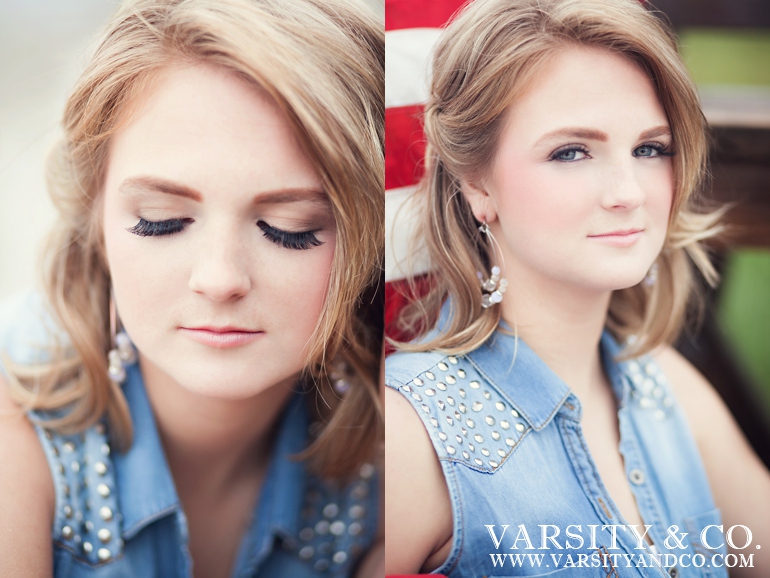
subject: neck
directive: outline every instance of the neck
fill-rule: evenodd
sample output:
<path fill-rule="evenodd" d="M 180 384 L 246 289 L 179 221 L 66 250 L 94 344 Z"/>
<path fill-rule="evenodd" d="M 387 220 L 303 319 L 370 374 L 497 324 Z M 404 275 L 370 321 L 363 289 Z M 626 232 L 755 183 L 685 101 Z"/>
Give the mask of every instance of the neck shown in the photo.
<path fill-rule="evenodd" d="M 159 433 L 178 492 L 183 500 L 186 494 L 204 492 L 208 495 L 226 495 L 234 484 L 261 479 L 271 454 L 274 428 L 281 411 L 290 395 L 294 383 L 278 384 L 248 399 L 235 400 L 206 397 L 184 388 L 154 364 L 140 354 L 140 364 L 148 397 L 152 406 Z"/>
<path fill-rule="evenodd" d="M 532 273 L 518 266 L 510 275 L 508 289 L 501 305 L 503 318 L 527 344 L 570 388 L 581 399 L 586 398 L 591 389 L 604 380 L 598 346 L 605 323 L 611 292 L 582 291 L 572 286 L 554 281 Z"/>

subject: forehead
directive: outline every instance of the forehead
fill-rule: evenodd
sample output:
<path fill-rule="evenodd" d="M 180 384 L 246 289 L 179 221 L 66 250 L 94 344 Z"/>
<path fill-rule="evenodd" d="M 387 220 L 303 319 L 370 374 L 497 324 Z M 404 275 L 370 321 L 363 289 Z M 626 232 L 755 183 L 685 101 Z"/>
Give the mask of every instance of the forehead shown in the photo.
<path fill-rule="evenodd" d="M 666 115 L 650 79 L 640 67 L 622 55 L 597 48 L 571 47 L 556 52 L 535 75 L 529 87 L 510 104 L 507 120 L 508 129 L 513 127 L 522 138 L 531 138 L 563 127 L 582 126 L 594 128 L 611 134 L 626 131 L 635 132 L 667 123 Z"/>
<path fill-rule="evenodd" d="M 229 71 L 204 65 L 171 68 L 163 72 L 136 104 L 129 118 L 113 137 L 110 144 L 107 184 L 135 175 L 153 175 L 168 180 L 184 183 L 202 192 L 232 193 L 270 191 L 285 189 L 321 188 L 320 179 L 282 111 L 261 90 Z"/>

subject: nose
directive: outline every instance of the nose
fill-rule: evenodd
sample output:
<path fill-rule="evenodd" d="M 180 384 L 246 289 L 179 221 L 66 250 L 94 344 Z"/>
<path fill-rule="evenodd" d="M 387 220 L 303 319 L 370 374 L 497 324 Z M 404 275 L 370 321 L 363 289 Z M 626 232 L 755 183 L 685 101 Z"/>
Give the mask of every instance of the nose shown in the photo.
<path fill-rule="evenodd" d="M 602 199 L 602 206 L 609 210 L 635 210 L 644 204 L 646 197 L 644 185 L 636 171 L 633 161 L 629 162 L 624 159 L 618 161 L 611 166 L 608 177 L 605 182 L 607 183 Z"/>
<path fill-rule="evenodd" d="M 224 302 L 240 298 L 248 293 L 251 288 L 251 279 L 238 240 L 226 234 L 214 239 L 208 239 L 198 250 L 195 256 L 189 282 L 189 289 L 216 302 Z"/>

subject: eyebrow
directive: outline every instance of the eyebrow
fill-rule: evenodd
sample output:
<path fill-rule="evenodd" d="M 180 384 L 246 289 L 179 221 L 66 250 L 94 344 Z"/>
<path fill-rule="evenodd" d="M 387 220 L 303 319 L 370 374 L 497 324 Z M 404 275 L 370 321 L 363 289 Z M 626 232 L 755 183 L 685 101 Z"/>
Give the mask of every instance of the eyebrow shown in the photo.
<path fill-rule="evenodd" d="M 120 192 L 126 194 L 149 192 L 155 192 L 188 198 L 198 202 L 203 201 L 203 195 L 194 188 L 162 178 L 149 176 L 139 176 L 126 178 L 119 187 Z M 301 187 L 288 188 L 257 193 L 253 200 L 254 204 L 275 204 L 301 202 L 311 202 L 328 205 L 328 199 L 326 194 L 322 189 Z"/>
<path fill-rule="evenodd" d="M 605 132 L 595 129 L 580 127 L 567 127 L 555 130 L 545 134 L 536 142 L 535 146 L 538 146 L 545 141 L 555 138 L 567 137 L 601 141 L 606 143 L 610 138 Z M 646 130 L 640 134 L 639 139 L 643 140 L 671 134 L 669 125 L 661 125 Z"/>

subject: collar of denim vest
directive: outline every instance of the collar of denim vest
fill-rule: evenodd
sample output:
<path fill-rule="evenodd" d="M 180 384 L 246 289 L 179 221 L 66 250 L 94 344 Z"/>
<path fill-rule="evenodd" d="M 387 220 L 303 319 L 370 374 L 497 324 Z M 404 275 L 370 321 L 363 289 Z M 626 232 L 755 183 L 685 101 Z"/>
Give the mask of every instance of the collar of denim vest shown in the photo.
<path fill-rule="evenodd" d="M 505 321 L 501 320 L 499 328 L 483 345 L 465 355 L 482 376 L 508 397 L 520 414 L 537 430 L 544 428 L 557 413 L 572 392 L 567 384 L 520 338 L 515 337 L 511 328 Z M 601 359 L 615 395 L 622 405 L 627 401 L 628 392 L 621 367 L 616 360 L 622 349 L 606 328 L 600 339 Z M 450 304 L 448 299 L 442 307 L 436 330 L 441 331 L 451 316 Z M 574 398 L 578 406 L 580 401 Z"/>
<path fill-rule="evenodd" d="M 152 409 L 146 394 L 139 366 L 136 364 L 127 368 L 127 378 L 123 388 L 130 409 L 134 430 L 134 439 L 130 450 L 124 454 L 113 453 L 118 498 L 123 519 L 123 537 L 128 540 L 156 520 L 182 510 L 170 470 L 161 444 Z M 295 536 L 298 532 L 298 518 L 305 478 L 303 463 L 293 460 L 292 456 L 304 449 L 307 439 L 307 420 L 304 398 L 297 394 L 290 401 L 277 431 L 274 451 L 255 511 L 260 515 L 254 515 L 238 556 L 237 565 L 255 563 L 272 549 L 274 535 Z"/>

